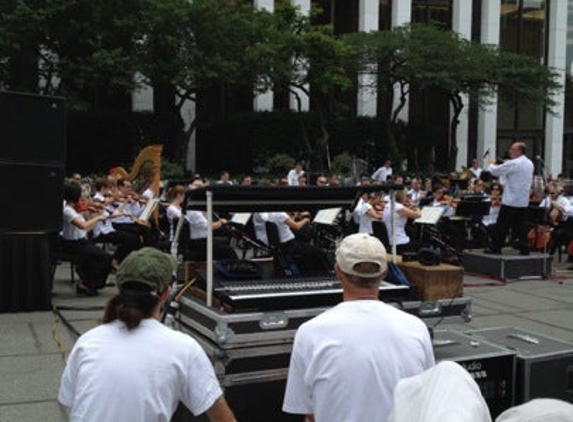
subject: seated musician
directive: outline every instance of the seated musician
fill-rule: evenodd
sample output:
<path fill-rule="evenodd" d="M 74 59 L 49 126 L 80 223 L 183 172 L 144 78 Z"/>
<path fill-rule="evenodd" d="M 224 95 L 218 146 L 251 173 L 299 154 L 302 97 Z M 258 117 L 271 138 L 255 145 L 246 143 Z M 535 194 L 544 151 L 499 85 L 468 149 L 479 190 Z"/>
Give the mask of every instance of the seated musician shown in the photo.
<path fill-rule="evenodd" d="M 421 180 L 417 177 L 412 178 L 410 183 L 410 187 L 408 191 L 408 195 L 411 200 L 413 205 L 420 206 L 420 201 L 426 196 L 426 192 L 421 189 Z"/>
<path fill-rule="evenodd" d="M 320 248 L 308 243 L 296 240 L 293 231 L 299 230 L 307 226 L 311 223 L 310 218 L 305 217 L 297 221 L 285 212 L 270 212 L 268 213 L 256 213 L 253 220 L 255 227 L 255 233 L 258 240 L 270 246 L 267 233 L 261 229 L 266 222 L 270 222 L 276 225 L 280 245 L 278 245 L 282 252 L 292 257 L 297 264 L 303 271 L 314 272 L 319 272 L 328 266 L 325 252 Z"/>
<path fill-rule="evenodd" d="M 112 182 L 105 178 L 98 178 L 95 182 L 96 193 L 92 199 L 94 204 L 102 215 L 106 217 L 106 219 L 97 223 L 93 230 L 94 241 L 99 242 L 108 242 L 114 244 L 116 248 L 113 254 L 112 263 L 113 268 L 117 268 L 126 256 L 133 251 L 142 247 L 141 239 L 135 233 L 124 231 L 119 231 L 114 228 L 112 222 L 115 218 L 122 217 L 127 213 L 122 211 L 118 212 L 112 208 L 113 199 L 111 195 L 111 190 Z"/>
<path fill-rule="evenodd" d="M 539 206 L 547 210 L 546 217 L 546 223 L 554 229 L 551 232 L 551 239 L 549 252 L 552 254 L 562 245 L 568 245 L 573 238 L 573 211 L 573 207 L 569 201 L 564 197 L 562 188 L 554 181 L 548 183 L 546 191 L 547 195 L 540 204 Z"/>
<path fill-rule="evenodd" d="M 178 221 L 181 216 L 182 210 L 182 204 L 184 200 L 186 191 L 185 187 L 181 185 L 177 185 L 169 188 L 167 194 L 167 198 L 169 202 L 169 205 L 166 210 L 166 216 L 169 223 L 169 240 L 173 242 L 173 238 Z"/>
<path fill-rule="evenodd" d="M 465 238 L 465 229 L 466 228 L 449 219 L 455 215 L 457 203 L 457 199 L 453 198 L 447 194 L 444 185 L 435 182 L 432 188 L 432 193 L 429 197 L 426 206 L 437 207 L 442 207 L 444 211 L 440 220 L 437 226 L 440 232 L 447 236 L 449 245 L 459 252 L 463 249 Z"/>
<path fill-rule="evenodd" d="M 188 247 L 184 254 L 186 260 L 206 261 L 207 257 L 207 242 L 208 220 L 204 212 L 193 210 L 188 210 L 184 216 L 189 224 L 189 228 L 190 234 Z M 216 237 L 216 231 L 222 228 L 228 223 L 226 219 L 222 218 L 212 222 L 212 230 L 214 231 L 213 246 L 213 259 L 217 260 L 226 259 L 237 259 L 236 253 L 229 245 L 229 241 L 227 237 Z"/>
<path fill-rule="evenodd" d="M 417 218 L 421 217 L 421 211 L 417 206 L 413 205 L 407 196 L 407 189 L 397 190 L 395 197 L 394 214 L 393 220 L 397 254 L 402 254 L 406 251 L 415 251 L 419 247 L 418 242 L 413 241 L 406 232 L 406 225 L 409 219 L 413 220 Z M 390 206 L 386 205 L 383 212 L 383 220 L 386 226 L 388 232 L 389 242 L 392 243 L 393 236 L 392 217 L 392 211 Z"/>
<path fill-rule="evenodd" d="M 372 235 L 374 234 L 372 223 L 374 221 L 382 221 L 385 204 L 383 195 L 379 192 L 373 192 L 369 194 L 365 194 L 367 199 L 362 201 L 361 209 L 357 209 L 356 214 L 358 218 L 358 223 L 359 225 L 358 232 Z"/>
<path fill-rule="evenodd" d="M 63 251 L 74 256 L 74 260 L 80 280 L 76 286 L 76 294 L 92 296 L 97 294 L 97 290 L 104 287 L 108 276 L 111 271 L 111 256 L 88 239 L 87 233 L 93 229 L 98 222 L 105 221 L 107 217 L 100 214 L 88 220 L 75 210 L 75 206 L 80 199 L 82 191 L 80 186 L 76 184 L 67 184 L 64 188 L 64 195 L 65 205 L 63 211 L 63 226 L 60 236 Z"/>
<path fill-rule="evenodd" d="M 498 217 L 501 205 L 501 201 L 503 190 L 502 186 L 496 182 L 491 184 L 489 191 L 489 198 L 488 198 L 491 203 L 489 214 L 484 216 L 482 220 L 482 224 L 488 229 L 488 233 L 492 229 L 497 222 Z"/>
<path fill-rule="evenodd" d="M 151 237 L 151 233 L 148 227 L 135 222 L 135 218 L 140 216 L 144 209 L 143 202 L 147 202 L 151 198 L 143 195 L 139 195 L 133 190 L 131 181 L 126 178 L 120 178 L 117 183 L 118 203 L 118 211 L 124 211 L 125 214 L 113 220 L 113 227 L 119 231 L 125 231 L 141 237 L 144 245 L 151 246 L 153 242 Z M 148 189 L 152 196 L 153 194 L 152 190 Z"/>

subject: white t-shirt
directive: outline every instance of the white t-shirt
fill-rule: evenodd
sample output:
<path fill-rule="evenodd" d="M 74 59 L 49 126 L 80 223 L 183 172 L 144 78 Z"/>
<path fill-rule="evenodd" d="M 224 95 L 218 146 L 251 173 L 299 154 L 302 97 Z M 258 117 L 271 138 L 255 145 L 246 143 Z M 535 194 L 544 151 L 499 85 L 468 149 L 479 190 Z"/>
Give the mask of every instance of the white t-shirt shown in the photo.
<path fill-rule="evenodd" d="M 291 229 L 286 225 L 285 221 L 290 218 L 288 214 L 284 212 L 272 212 L 268 214 L 268 221 L 275 223 L 277 227 L 279 238 L 280 244 L 285 243 L 295 238 L 295 236 Z"/>
<path fill-rule="evenodd" d="M 365 203 L 363 197 L 360 197 L 357 202 L 355 207 L 353 210 L 352 215 L 354 223 L 358 225 L 360 224 L 360 222 L 362 214 L 362 209 Z"/>
<path fill-rule="evenodd" d="M 87 238 L 87 232 L 72 224 L 72 220 L 78 218 L 82 221 L 85 221 L 84 217 L 79 213 L 72 207 L 68 205 L 66 205 L 63 210 L 63 225 L 62 230 L 60 233 L 63 239 L 70 240 L 79 240 Z"/>
<path fill-rule="evenodd" d="M 367 234 L 372 235 L 373 233 L 372 221 L 375 220 L 367 213 L 374 208 L 369 202 L 363 202 L 362 207 L 359 213 L 360 216 L 358 232 Z"/>
<path fill-rule="evenodd" d="M 172 242 L 175 231 L 174 220 L 174 218 L 178 220 L 181 216 L 181 208 L 178 207 L 172 204 L 171 204 L 167 207 L 166 212 L 166 216 L 170 226 L 170 234 L 169 238 Z"/>
<path fill-rule="evenodd" d="M 71 408 L 70 422 L 94 422 L 110 421 L 117 422 L 169 422 L 180 400 L 196 415 L 208 410 L 222 393 L 210 361 L 196 341 L 183 333 L 171 330 L 153 319 L 142 320 L 140 326 L 130 331 L 119 321 L 101 325 L 89 331 L 80 337 L 73 348 L 62 376 L 58 399 L 64 405 Z"/>
<path fill-rule="evenodd" d="M 203 239 L 207 238 L 208 225 L 208 221 L 203 212 L 197 211 L 187 211 L 186 218 L 190 225 L 190 239 Z"/>
<path fill-rule="evenodd" d="M 394 222 L 396 241 L 396 245 L 408 244 L 410 240 L 406 233 L 405 228 L 408 218 L 398 214 L 398 211 L 404 209 L 404 205 L 399 203 L 395 203 L 395 213 Z M 386 226 L 390 243 L 392 243 L 392 231 L 391 210 L 391 206 L 387 205 L 384 209 L 383 216 L 383 220 Z"/>
<path fill-rule="evenodd" d="M 392 168 L 390 167 L 383 166 L 379 168 L 372 174 L 371 179 L 379 181 L 383 183 L 387 183 L 387 178 L 393 174 Z"/>
<path fill-rule="evenodd" d="M 418 374 L 434 365 L 434 357 L 428 329 L 422 321 L 411 315 L 376 300 L 356 300 L 341 303 L 302 325 L 296 333 L 291 358 L 283 407 L 284 412 L 296 414 L 313 414 L 317 422 L 350 422 L 383 421 L 392 409 L 392 396 L 394 388 L 400 379 Z"/>
<path fill-rule="evenodd" d="M 532 183 L 534 168 L 533 163 L 524 154 L 514 159 L 507 160 L 503 164 L 497 165 L 493 164 L 489 166 L 489 170 L 495 177 L 503 177 L 504 181 L 503 186 L 502 203 L 507 206 L 523 208 L 529 206 L 529 196 Z"/>
<path fill-rule="evenodd" d="M 299 177 L 303 175 L 304 175 L 304 171 L 302 170 L 299 172 L 296 171 L 296 169 L 292 169 L 288 172 L 287 177 L 289 187 L 290 186 L 299 186 Z"/>
<path fill-rule="evenodd" d="M 268 245 L 268 241 L 265 224 L 268 219 L 268 213 L 265 212 L 261 213 L 255 213 L 253 216 L 253 223 L 256 239 L 260 241 L 266 245 Z"/>

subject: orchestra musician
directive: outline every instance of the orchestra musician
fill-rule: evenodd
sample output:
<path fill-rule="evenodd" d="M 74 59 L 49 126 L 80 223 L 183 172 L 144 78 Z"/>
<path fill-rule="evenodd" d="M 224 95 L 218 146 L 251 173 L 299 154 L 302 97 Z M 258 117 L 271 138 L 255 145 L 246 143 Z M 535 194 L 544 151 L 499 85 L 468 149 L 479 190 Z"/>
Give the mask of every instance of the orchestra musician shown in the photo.
<path fill-rule="evenodd" d="M 396 249 L 398 254 L 404 254 L 402 252 L 416 250 L 418 247 L 417 242 L 412 241 L 406 232 L 405 228 L 409 219 L 413 220 L 417 218 L 421 217 L 421 212 L 418 206 L 414 205 L 408 197 L 406 189 L 396 191 L 395 195 L 394 218 L 394 235 L 396 243 Z M 392 243 L 393 236 L 392 219 L 392 212 L 391 208 L 388 204 L 384 209 L 383 214 L 383 220 L 386 226 L 390 243 Z"/>
<path fill-rule="evenodd" d="M 142 243 L 147 246 L 151 246 L 153 242 L 150 229 L 143 225 L 136 223 L 135 219 L 140 216 L 144 209 L 143 204 L 154 197 L 152 190 L 147 188 L 141 196 L 134 191 L 130 180 L 126 178 L 120 178 L 117 182 L 117 195 L 114 202 L 117 207 L 117 211 L 122 211 L 123 215 L 115 218 L 112 224 L 115 229 L 119 231 L 125 231 L 134 234 L 142 239 Z"/>
<path fill-rule="evenodd" d="M 181 216 L 182 212 L 182 204 L 184 200 L 185 196 L 186 190 L 185 186 L 180 185 L 176 185 L 169 188 L 167 192 L 167 198 L 169 202 L 169 205 L 166 210 L 166 217 L 169 224 L 169 242 L 173 241 L 176 226 L 178 221 Z"/>
<path fill-rule="evenodd" d="M 87 220 L 75 210 L 75 206 L 80 199 L 82 191 L 78 184 L 66 184 L 64 188 L 63 228 L 60 234 L 63 251 L 74 256 L 74 261 L 80 280 L 76 286 L 76 293 L 80 295 L 91 296 L 97 295 L 97 290 L 104 287 L 108 276 L 111 271 L 111 256 L 93 243 L 88 237 L 88 232 L 92 230 L 98 222 L 105 221 L 108 217 L 99 214 Z"/>
<path fill-rule="evenodd" d="M 107 218 L 97 223 L 93 230 L 94 241 L 99 242 L 109 242 L 116 246 L 112 259 L 112 266 L 117 269 L 118 266 L 129 253 L 142 247 L 142 243 L 139 237 L 134 233 L 126 231 L 120 231 L 115 229 L 112 223 L 113 219 L 124 216 L 127 212 L 115 210 L 112 206 L 113 199 L 111 190 L 112 182 L 106 178 L 99 178 L 94 181 L 96 192 L 92 199 L 95 213 L 99 213 Z"/>
<path fill-rule="evenodd" d="M 187 210 L 185 214 L 185 218 L 189 224 L 189 241 L 188 246 L 184 252 L 184 258 L 187 260 L 202 261 L 206 261 L 207 257 L 207 235 L 209 227 L 209 222 L 205 212 L 196 210 Z M 222 218 L 213 221 L 211 227 L 214 235 L 213 242 L 213 257 L 215 260 L 230 259 L 238 259 L 234 249 L 229 246 L 229 240 L 227 236 L 217 236 L 217 232 L 225 228 L 228 223 L 227 219 Z M 193 185 L 197 188 L 201 188 L 204 184 L 202 180 L 195 180 Z"/>
<path fill-rule="evenodd" d="M 359 221 L 359 225 L 358 232 L 373 235 L 373 230 L 372 221 L 382 221 L 383 216 L 383 212 L 385 205 L 382 193 L 378 192 L 373 192 L 367 195 L 367 200 L 363 201 L 361 207 L 358 211 Z"/>
<path fill-rule="evenodd" d="M 568 245 L 573 238 L 573 207 L 569 201 L 563 195 L 563 188 L 553 181 L 548 183 L 546 191 L 547 195 L 540 204 L 539 206 L 547 210 L 547 222 L 552 228 L 550 238 L 551 239 L 549 253 L 553 255 L 559 246 L 564 245 Z"/>

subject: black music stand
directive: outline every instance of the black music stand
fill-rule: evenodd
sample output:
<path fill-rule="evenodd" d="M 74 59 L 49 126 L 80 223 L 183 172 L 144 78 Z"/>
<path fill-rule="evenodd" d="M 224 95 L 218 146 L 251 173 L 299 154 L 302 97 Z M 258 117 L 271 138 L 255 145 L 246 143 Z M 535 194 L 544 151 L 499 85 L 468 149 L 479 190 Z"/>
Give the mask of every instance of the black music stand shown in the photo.
<path fill-rule="evenodd" d="M 456 216 L 467 217 L 467 218 L 476 217 L 482 217 L 489 214 L 491 206 L 491 202 L 482 200 L 481 201 L 473 200 L 466 200 L 468 201 L 462 199 L 458 204 L 456 210 Z"/>
<path fill-rule="evenodd" d="M 472 223 L 475 223 L 477 228 L 482 227 L 482 217 L 489 214 L 491 207 L 491 202 L 483 200 L 478 201 L 473 198 L 470 200 L 461 200 L 458 204 L 456 210 L 456 216 L 464 217 L 466 225 L 467 246 L 473 246 L 474 238 L 472 235 Z"/>

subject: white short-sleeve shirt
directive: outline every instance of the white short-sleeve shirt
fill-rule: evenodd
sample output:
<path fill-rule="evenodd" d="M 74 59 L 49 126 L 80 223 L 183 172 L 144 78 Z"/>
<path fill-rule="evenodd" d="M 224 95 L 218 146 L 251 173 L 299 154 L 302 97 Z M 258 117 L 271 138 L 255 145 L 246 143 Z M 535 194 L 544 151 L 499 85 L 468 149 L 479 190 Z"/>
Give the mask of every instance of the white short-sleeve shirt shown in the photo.
<path fill-rule="evenodd" d="M 317 422 L 349 422 L 384 421 L 392 409 L 394 387 L 400 379 L 416 375 L 434 365 L 434 358 L 428 327 L 418 318 L 376 300 L 356 300 L 341 303 L 302 325 L 296 333 L 291 358 L 283 407 L 284 412 L 303 415 L 312 414 Z"/>
<path fill-rule="evenodd" d="M 71 408 L 70 422 L 100 422 L 104 421 L 123 422 L 169 422 L 180 400 L 196 415 L 208 410 L 222 393 L 210 361 L 196 341 L 187 335 L 167 328 L 154 319 L 144 319 L 138 327 L 130 331 L 120 320 L 101 325 L 89 331 L 79 338 L 70 355 L 61 380 L 58 399 L 64 405 Z"/>

